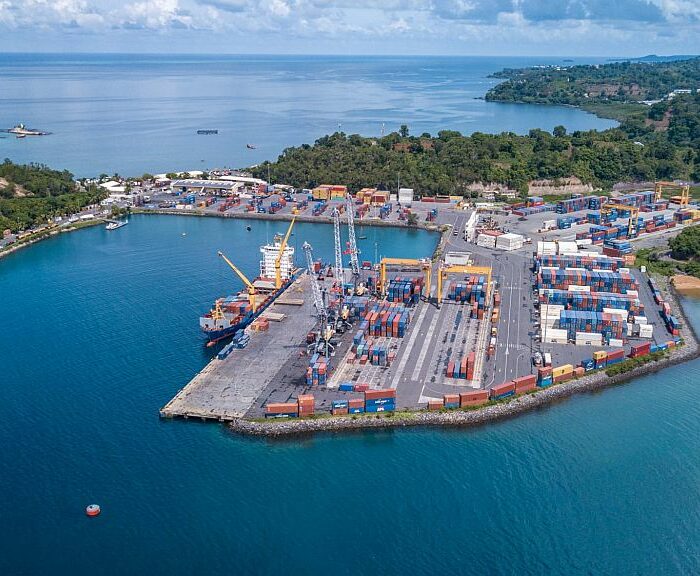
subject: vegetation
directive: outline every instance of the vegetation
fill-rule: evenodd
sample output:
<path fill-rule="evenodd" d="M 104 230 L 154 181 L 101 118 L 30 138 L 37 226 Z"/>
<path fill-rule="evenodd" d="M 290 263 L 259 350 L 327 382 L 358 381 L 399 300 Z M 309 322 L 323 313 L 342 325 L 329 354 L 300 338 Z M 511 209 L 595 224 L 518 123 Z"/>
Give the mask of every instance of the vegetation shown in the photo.
<path fill-rule="evenodd" d="M 680 234 L 669 240 L 670 251 L 657 248 L 645 248 L 636 252 L 636 265 L 646 267 L 649 272 L 667 276 L 671 276 L 678 273 L 684 274 L 700 278 L 700 227 L 692 226 L 682 230 Z"/>
<path fill-rule="evenodd" d="M 696 264 L 700 257 L 700 227 L 693 226 L 683 230 L 680 234 L 669 241 L 669 245 L 672 257 L 681 260 L 690 261 Z"/>
<path fill-rule="evenodd" d="M 71 173 L 67 171 L 57 171 L 40 164 L 18 165 L 7 159 L 0 166 L 0 229 L 10 229 L 14 232 L 44 223 L 50 218 L 77 212 L 85 206 L 95 203 L 104 197 L 104 193 L 95 187 L 81 188 L 76 184 Z"/>
<path fill-rule="evenodd" d="M 345 183 L 354 191 L 367 186 L 388 189 L 394 187 L 397 180 L 424 195 L 455 194 L 471 196 L 467 185 L 476 182 L 498 182 L 525 194 L 529 181 L 539 179 L 556 180 L 572 176 L 607 190 L 616 182 L 680 179 L 700 180 L 700 92 L 700 58 L 688 60 L 658 63 L 619 63 L 595 66 L 506 70 L 496 75 L 507 80 L 486 93 L 487 100 L 582 106 L 599 115 L 620 119 L 620 127 L 604 131 L 577 131 L 569 135 L 563 126 L 555 127 L 552 134 L 541 130 L 531 130 L 527 137 L 505 132 L 496 136 L 477 132 L 467 137 L 451 130 L 411 137 L 408 126 L 402 125 L 399 131 L 378 139 L 338 133 L 321 138 L 313 144 L 285 149 L 276 162 L 266 162 L 252 169 L 256 176 L 265 178 L 269 172 L 274 180 L 302 187 L 310 187 L 327 182 Z M 690 89 L 694 93 L 665 98 L 675 89 Z M 652 107 L 642 104 L 641 99 L 663 99 Z"/>
<path fill-rule="evenodd" d="M 611 377 L 629 372 L 651 362 L 656 362 L 661 360 L 667 356 L 667 351 L 661 351 L 634 358 L 630 358 L 607 368 L 605 372 L 607 376 Z"/>

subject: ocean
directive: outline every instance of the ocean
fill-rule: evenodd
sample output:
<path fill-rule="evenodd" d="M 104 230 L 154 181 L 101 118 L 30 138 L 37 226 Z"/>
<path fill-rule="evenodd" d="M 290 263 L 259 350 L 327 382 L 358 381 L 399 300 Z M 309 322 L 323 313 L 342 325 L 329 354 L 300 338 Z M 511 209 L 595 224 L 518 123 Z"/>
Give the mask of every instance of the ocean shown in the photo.
<path fill-rule="evenodd" d="M 249 166 L 278 156 L 286 147 L 304 144 L 337 130 L 371 136 L 398 130 L 405 123 L 412 134 L 454 129 L 464 133 L 509 131 L 524 134 L 533 128 L 551 129 L 560 124 L 571 130 L 604 129 L 616 124 L 576 109 L 563 107 L 492 103 L 479 99 L 499 81 L 487 76 L 504 68 L 547 64 L 572 65 L 561 58 L 467 57 L 372 57 L 123 55 L 85 54 L 0 54 L 0 128 L 9 128 L 19 122 L 52 135 L 19 139 L 7 134 L 0 138 L 0 157 L 19 162 L 39 162 L 86 177 L 117 173 L 130 176 L 152 173 Z M 218 135 L 196 135 L 197 129 L 218 129 Z M 573 63 L 603 63 L 604 59 L 580 58 Z"/>
<path fill-rule="evenodd" d="M 280 441 L 239 437 L 218 424 L 159 420 L 158 409 L 206 363 L 208 355 L 198 334 L 197 317 L 216 297 L 240 288 L 240 282 L 215 255 L 220 248 L 252 275 L 259 259 L 254 249 L 284 227 L 284 223 L 252 221 L 250 233 L 242 220 L 142 215 L 114 233 L 100 226 L 57 236 L 0 260 L 2 378 L 0 409 L 0 575 L 249 574 L 503 574 L 640 574 L 688 575 L 700 573 L 700 402 L 700 364 L 698 360 L 594 394 L 584 394 L 511 420 L 471 429 L 419 429 L 330 434 Z M 437 238 L 427 232 L 365 227 L 362 255 L 395 255 L 397 246 L 417 257 L 431 254 Z M 292 244 L 308 240 L 320 257 L 331 258 L 332 226 L 299 223 Z M 86 518 L 83 508 L 94 501 L 103 507 L 100 518 Z M 691 318 L 700 328 L 700 301 L 686 301 Z"/>

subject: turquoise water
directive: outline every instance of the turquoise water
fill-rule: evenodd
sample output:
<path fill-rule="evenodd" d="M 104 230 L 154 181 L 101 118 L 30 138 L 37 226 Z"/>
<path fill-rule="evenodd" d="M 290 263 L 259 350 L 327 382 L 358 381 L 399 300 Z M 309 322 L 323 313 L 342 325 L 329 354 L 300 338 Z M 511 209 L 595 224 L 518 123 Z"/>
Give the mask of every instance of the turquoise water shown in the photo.
<path fill-rule="evenodd" d="M 696 361 L 599 393 L 580 396 L 519 418 L 475 429 L 370 432 L 281 441 L 240 438 L 219 425 L 159 420 L 158 410 L 206 361 L 197 332 L 197 316 L 215 296 L 240 286 L 214 254 L 221 248 L 253 275 L 257 266 L 256 248 L 284 224 L 252 222 L 253 231 L 245 233 L 243 221 L 142 215 L 115 233 L 97 227 L 53 238 L 0 261 L 2 379 L 0 409 L 0 574 L 92 575 L 157 574 L 637 574 L 687 575 L 700 573 L 700 414 L 698 398 L 700 363 Z M 365 256 L 378 241 L 381 253 L 431 253 L 435 239 L 426 233 L 366 228 Z M 308 240 L 328 259 L 333 230 L 328 226 L 298 224 L 294 241 Z M 97 520 L 84 517 L 84 506 L 95 501 L 104 509 Z M 700 320 L 700 302 L 688 302 L 691 317 Z"/>
<path fill-rule="evenodd" d="M 407 124 L 413 134 L 446 130 L 526 133 L 534 127 L 550 130 L 559 123 L 570 130 L 603 129 L 616 124 L 573 108 L 492 103 L 477 99 L 499 81 L 487 76 L 503 68 L 562 63 L 562 58 L 460 57 L 216 56 L 87 54 L 0 54 L 0 128 L 13 126 L 18 122 L 53 133 L 48 137 L 17 139 L 11 136 L 0 140 L 0 159 L 6 157 L 19 162 L 41 162 L 85 176 L 118 172 L 125 175 L 201 169 L 226 166 L 241 167 L 277 157 L 285 147 L 307 143 L 337 130 L 371 136 L 398 130 L 401 124 Z M 218 128 L 217 136 L 197 136 L 196 129 Z M 603 63 L 603 59 L 585 58 L 576 62 Z M 257 146 L 255 150 L 246 149 L 248 142 Z"/>

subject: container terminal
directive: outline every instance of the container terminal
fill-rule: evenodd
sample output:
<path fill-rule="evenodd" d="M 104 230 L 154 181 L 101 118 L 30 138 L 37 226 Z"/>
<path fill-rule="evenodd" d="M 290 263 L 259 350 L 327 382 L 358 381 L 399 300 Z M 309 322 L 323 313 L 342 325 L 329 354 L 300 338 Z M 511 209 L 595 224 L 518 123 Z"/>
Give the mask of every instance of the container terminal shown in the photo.
<path fill-rule="evenodd" d="M 252 282 L 221 253 L 247 288 L 237 296 L 219 298 L 200 321 L 204 333 L 215 331 L 224 345 L 213 360 L 162 408 L 161 416 L 218 420 L 300 418 L 317 414 L 339 415 L 426 408 L 430 410 L 472 407 L 545 388 L 627 360 L 673 349 L 681 343 L 681 322 L 656 281 L 634 265 L 632 240 L 700 220 L 700 212 L 689 206 L 687 194 L 677 210 L 653 192 L 634 194 L 612 200 L 592 196 L 560 201 L 551 210 L 539 197 L 506 212 L 449 207 L 452 222 L 431 259 L 384 258 L 377 262 L 359 262 L 354 227 L 364 201 L 344 192 L 331 205 L 329 217 L 334 225 L 335 262 L 325 263 L 313 258 L 313 247 L 305 242 L 303 264 L 290 252 L 287 241 L 297 214 L 293 214 L 287 235 L 262 248 L 261 275 Z M 222 336 L 215 320 L 230 327 Z M 341 231 L 349 237 L 345 250 L 341 241 Z"/>

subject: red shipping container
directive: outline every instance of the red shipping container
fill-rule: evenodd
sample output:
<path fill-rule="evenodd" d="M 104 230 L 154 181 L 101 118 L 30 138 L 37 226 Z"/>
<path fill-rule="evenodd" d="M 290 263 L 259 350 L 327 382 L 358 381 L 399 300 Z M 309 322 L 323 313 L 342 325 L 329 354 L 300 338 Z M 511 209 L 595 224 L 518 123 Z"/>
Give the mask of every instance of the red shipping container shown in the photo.
<path fill-rule="evenodd" d="M 559 375 L 561 376 L 556 376 L 552 379 L 554 383 L 559 383 L 564 382 L 573 378 L 574 374 L 572 371 L 571 373 L 565 374 Z"/>
<path fill-rule="evenodd" d="M 361 398 L 354 398 L 349 400 L 349 407 L 352 408 L 360 408 L 364 407 L 364 400 Z"/>
<path fill-rule="evenodd" d="M 488 390 L 474 390 L 469 392 L 459 394 L 460 402 L 460 406 L 462 407 L 479 405 L 488 402 L 489 396 Z"/>
<path fill-rule="evenodd" d="M 624 357 L 624 349 L 616 349 L 616 350 L 609 352 L 608 352 L 607 356 L 608 360 L 613 360 Z M 650 343 L 646 346 L 650 347 Z"/>
<path fill-rule="evenodd" d="M 396 398 L 396 389 L 383 389 L 381 390 L 369 390 L 365 391 L 364 396 L 365 401 L 367 400 L 389 398 Z"/>
<path fill-rule="evenodd" d="M 515 385 L 513 381 L 509 381 L 497 385 L 492 387 L 490 392 L 490 397 L 494 398 L 493 397 L 515 391 Z"/>
<path fill-rule="evenodd" d="M 442 400 L 429 400 L 428 403 L 428 410 L 438 410 L 443 409 L 444 405 Z"/>
<path fill-rule="evenodd" d="M 332 414 L 335 415 L 347 415 L 348 413 L 348 409 L 349 408 L 346 407 L 342 408 L 332 408 Z"/>
<path fill-rule="evenodd" d="M 458 394 L 446 394 L 443 396 L 443 400 L 445 404 L 452 403 L 459 403 L 460 401 L 460 395 Z"/>
<path fill-rule="evenodd" d="M 354 386 L 354 390 L 358 392 L 364 392 L 370 389 L 368 384 L 357 384 Z"/>
<path fill-rule="evenodd" d="M 548 376 L 552 374 L 552 368 L 551 366 L 549 367 L 542 367 L 538 368 L 538 375 L 543 377 Z"/>
<path fill-rule="evenodd" d="M 454 362 L 450 361 L 447 366 L 446 372 L 446 376 L 451 378 L 454 374 Z"/>
<path fill-rule="evenodd" d="M 265 407 L 266 413 L 271 414 L 279 414 L 294 413 L 298 413 L 298 406 L 296 402 L 294 403 L 268 403 Z"/>

